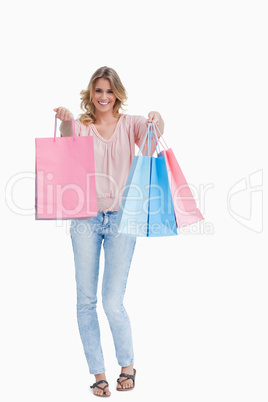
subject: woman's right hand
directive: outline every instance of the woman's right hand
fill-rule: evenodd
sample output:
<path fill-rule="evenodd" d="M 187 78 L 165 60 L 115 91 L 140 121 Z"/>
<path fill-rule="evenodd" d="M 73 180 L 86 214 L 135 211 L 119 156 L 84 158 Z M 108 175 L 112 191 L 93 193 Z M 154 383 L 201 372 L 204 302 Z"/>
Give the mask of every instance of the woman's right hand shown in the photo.
<path fill-rule="evenodd" d="M 56 112 L 56 117 L 62 121 L 70 121 L 73 117 L 72 113 L 67 109 L 62 107 L 52 109 Z"/>

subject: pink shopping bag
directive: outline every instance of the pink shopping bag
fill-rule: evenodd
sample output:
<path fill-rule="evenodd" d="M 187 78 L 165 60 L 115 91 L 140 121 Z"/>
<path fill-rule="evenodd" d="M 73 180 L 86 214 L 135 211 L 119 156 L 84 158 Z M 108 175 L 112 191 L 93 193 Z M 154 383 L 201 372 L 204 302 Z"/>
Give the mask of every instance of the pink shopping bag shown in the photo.
<path fill-rule="evenodd" d="M 73 137 L 56 137 L 56 131 L 57 119 L 55 115 L 55 121 L 54 138 L 35 138 L 36 162 L 36 219 L 82 219 L 97 215 L 96 187 L 95 180 L 94 145 L 92 136 L 82 137 L 75 136 L 75 131 L 74 120 L 72 119 Z"/>
<path fill-rule="evenodd" d="M 164 149 L 161 153 L 165 158 L 168 174 L 174 209 L 176 219 L 177 227 L 182 227 L 187 226 L 196 222 L 204 219 L 200 211 L 197 207 L 196 202 L 194 198 L 190 188 L 188 184 L 177 160 L 171 148 L 169 149 L 162 136 L 159 140 Z M 153 125 L 154 129 L 159 127 Z M 165 145 L 164 147 L 162 139 Z"/>

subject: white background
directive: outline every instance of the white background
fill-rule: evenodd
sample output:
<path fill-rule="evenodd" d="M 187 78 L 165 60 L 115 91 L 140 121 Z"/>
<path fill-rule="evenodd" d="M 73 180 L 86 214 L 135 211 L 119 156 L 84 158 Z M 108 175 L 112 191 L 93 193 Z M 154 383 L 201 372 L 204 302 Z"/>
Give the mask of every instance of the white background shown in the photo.
<path fill-rule="evenodd" d="M 146 115 L 152 110 L 160 111 L 165 121 L 165 139 L 173 149 L 187 180 L 199 190 L 206 188 L 200 208 L 205 220 L 172 238 L 138 239 L 130 274 L 125 303 L 132 322 L 137 372 L 136 389 L 126 394 L 115 391 L 116 379 L 120 371 L 116 361 L 111 334 L 100 303 L 99 310 L 107 374 L 113 400 L 157 400 L 191 402 L 250 401 L 267 402 L 267 348 L 267 225 L 263 224 L 266 203 L 264 190 L 267 168 L 267 147 L 263 145 L 267 133 L 267 70 L 267 14 L 265 1 L 120 1 L 66 1 L 41 2 L 25 0 L 9 2 L 1 11 L 1 126 L 2 130 L 1 173 L 2 188 L 1 251 L 1 392 L 3 401 L 87 401 L 94 398 L 89 387 L 95 378 L 89 375 L 76 322 L 76 299 L 72 248 L 66 224 L 34 220 L 34 166 L 35 158 L 34 137 L 52 137 L 54 126 L 53 107 L 66 106 L 77 116 L 80 112 L 80 91 L 86 87 L 93 72 L 103 65 L 113 67 L 119 74 L 128 92 L 128 113 Z"/>

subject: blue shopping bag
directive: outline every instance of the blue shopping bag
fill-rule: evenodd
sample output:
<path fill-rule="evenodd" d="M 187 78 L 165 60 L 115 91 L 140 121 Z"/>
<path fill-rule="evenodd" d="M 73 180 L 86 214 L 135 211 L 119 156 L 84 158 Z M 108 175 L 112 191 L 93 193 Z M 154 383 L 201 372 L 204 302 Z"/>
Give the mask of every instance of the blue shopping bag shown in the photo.
<path fill-rule="evenodd" d="M 152 129 L 152 124 L 150 123 L 146 134 L 137 156 L 134 156 L 126 184 L 123 193 L 117 217 L 118 232 L 136 236 L 153 237 L 177 235 L 177 230 L 173 205 L 169 184 L 165 158 L 161 156 L 156 157 L 150 156 L 149 151 L 151 148 L 151 142 L 153 139 L 156 150 L 159 145 L 156 133 Z M 148 137 L 146 157 L 142 155 L 142 150 L 145 144 Z"/>

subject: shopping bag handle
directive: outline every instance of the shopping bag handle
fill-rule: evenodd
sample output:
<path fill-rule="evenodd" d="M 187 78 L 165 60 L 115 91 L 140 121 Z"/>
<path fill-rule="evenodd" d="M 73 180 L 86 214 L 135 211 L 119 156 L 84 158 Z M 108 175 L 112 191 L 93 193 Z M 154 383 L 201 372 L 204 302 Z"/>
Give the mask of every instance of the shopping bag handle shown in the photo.
<path fill-rule="evenodd" d="M 155 140 L 152 129 L 152 122 L 148 123 L 148 127 L 144 138 L 140 148 L 137 155 L 138 156 L 141 154 L 145 144 L 147 138 L 148 138 L 147 147 L 147 149 L 146 156 L 150 156 L 151 143 L 151 139 L 153 139 L 155 147 L 156 152 L 157 150 L 157 145 L 159 148 L 159 144 L 157 140 L 155 142 Z M 155 135 L 157 139 L 157 135 L 155 133 Z"/>
<path fill-rule="evenodd" d="M 153 125 L 155 124 L 152 122 L 154 130 L 155 130 L 155 134 L 156 132 L 156 128 L 157 130 L 161 136 L 161 138 L 159 137 L 157 137 L 160 143 L 163 147 L 165 149 L 166 147 L 166 150 L 169 148 L 162 135 L 162 134 L 159 129 L 157 125 Z M 162 140 L 164 142 L 165 146 L 162 144 Z"/>
<path fill-rule="evenodd" d="M 151 139 L 152 137 L 151 132 L 151 128 L 149 123 L 148 128 L 148 135 L 147 150 L 147 154 L 145 155 L 150 156 L 151 144 Z"/>
<path fill-rule="evenodd" d="M 140 148 L 137 155 L 138 157 L 142 152 L 142 150 L 145 144 L 145 142 L 148 136 L 149 130 L 149 125 L 148 125 L 146 133 Z M 148 151 L 148 143 L 147 145 L 147 153 Z M 149 138 L 148 139 L 149 141 Z"/>
<path fill-rule="evenodd" d="M 155 147 L 155 149 L 157 153 L 158 156 L 160 153 L 160 148 L 157 135 L 153 123 L 149 123 L 151 124 L 151 136 L 152 136 Z"/>
<path fill-rule="evenodd" d="M 73 136 L 73 140 L 75 141 L 76 134 L 75 133 L 75 125 L 73 117 L 71 119 L 72 124 Z M 56 141 L 56 137 L 57 123 L 57 118 L 55 113 L 55 120 L 54 135 L 54 142 Z"/>

